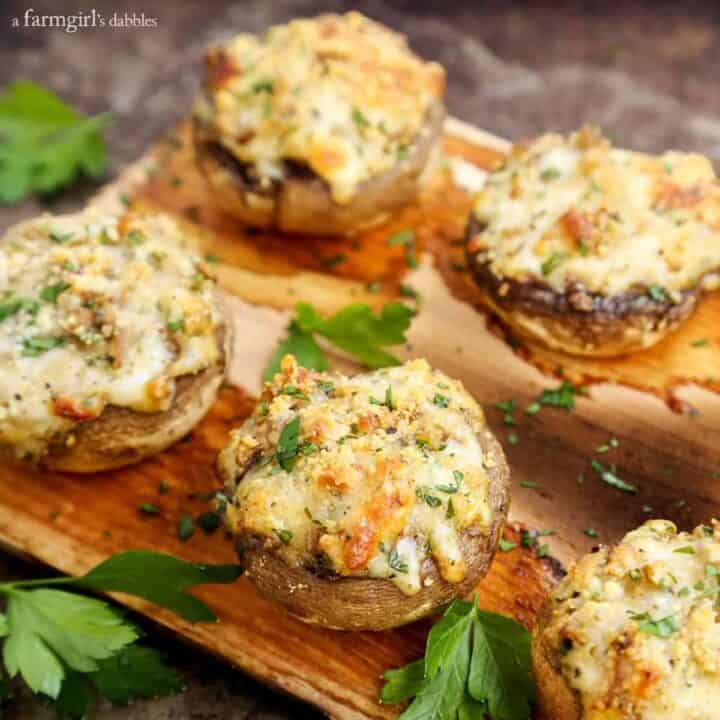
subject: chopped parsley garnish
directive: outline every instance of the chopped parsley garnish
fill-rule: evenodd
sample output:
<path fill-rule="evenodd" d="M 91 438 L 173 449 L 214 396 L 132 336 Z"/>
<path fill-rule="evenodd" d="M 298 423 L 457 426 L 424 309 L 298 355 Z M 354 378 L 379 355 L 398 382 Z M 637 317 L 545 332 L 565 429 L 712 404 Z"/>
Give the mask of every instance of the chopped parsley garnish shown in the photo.
<path fill-rule="evenodd" d="M 494 407 L 504 413 L 503 421 L 505 425 L 513 426 L 517 424 L 513 415 L 513 413 L 516 407 L 516 402 L 514 398 L 506 401 L 495 402 Z"/>
<path fill-rule="evenodd" d="M 677 548 L 672 552 L 679 554 L 695 554 L 695 550 L 693 546 L 687 545 L 689 546 L 685 546 L 678 548 Z"/>
<path fill-rule="evenodd" d="M 429 488 L 419 487 L 416 490 L 416 496 L 423 501 L 430 507 L 434 508 L 438 507 L 442 504 L 442 500 L 436 496 L 429 494 L 428 489 Z"/>
<path fill-rule="evenodd" d="M 433 398 L 433 404 L 441 408 L 447 408 L 450 402 L 448 397 L 439 393 L 436 393 Z"/>
<path fill-rule="evenodd" d="M 419 295 L 418 291 L 411 286 L 406 284 L 400 284 L 400 294 L 404 297 L 417 300 L 419 299 Z"/>
<path fill-rule="evenodd" d="M 575 388 L 570 382 L 564 382 L 557 388 L 543 390 L 537 401 L 540 405 L 545 406 L 563 408 L 569 411 L 573 409 L 575 404 L 575 395 L 581 393 L 581 388 Z"/>
<path fill-rule="evenodd" d="M 353 107 L 351 115 L 353 122 L 360 127 L 368 127 L 370 124 L 366 117 L 357 107 Z"/>
<path fill-rule="evenodd" d="M 409 569 L 406 561 L 402 559 L 398 552 L 396 548 L 392 548 L 388 556 L 388 563 L 391 568 L 396 571 L 400 573 L 407 573 Z"/>
<path fill-rule="evenodd" d="M 670 302 L 670 298 L 665 288 L 659 285 L 653 285 L 648 288 L 648 295 L 655 301 L 659 303 L 666 303 Z"/>
<path fill-rule="evenodd" d="M 145 502 L 138 506 L 138 510 L 143 514 L 148 515 L 157 515 L 160 513 L 160 509 L 158 505 L 149 502 Z"/>
<path fill-rule="evenodd" d="M 590 247 L 581 237 L 578 241 L 578 250 L 579 254 L 583 257 L 587 257 L 590 253 Z"/>
<path fill-rule="evenodd" d="M 519 442 L 519 436 L 515 433 L 509 433 L 508 436 L 507 441 L 508 439 L 508 444 L 512 446 L 516 446 Z"/>
<path fill-rule="evenodd" d="M 638 488 L 634 485 L 627 482 L 618 477 L 613 466 L 609 469 L 606 468 L 600 463 L 594 459 L 590 461 L 591 466 L 598 474 L 603 482 L 611 486 L 624 492 L 635 494 L 638 492 Z"/>
<path fill-rule="evenodd" d="M 583 529 L 584 534 L 589 537 L 593 538 L 597 538 L 598 537 L 598 533 L 594 528 L 590 527 Z"/>
<path fill-rule="evenodd" d="M 183 317 L 167 322 L 166 327 L 169 332 L 174 333 L 182 331 L 185 329 L 185 319 Z"/>
<path fill-rule="evenodd" d="M 54 304 L 56 304 L 60 295 L 72 286 L 69 284 L 61 281 L 59 282 L 45 287 L 41 290 L 39 295 L 42 300 Z"/>
<path fill-rule="evenodd" d="M 393 403 L 392 386 L 388 384 L 385 394 L 384 405 L 391 411 L 395 410 Z"/>
<path fill-rule="evenodd" d="M 208 535 L 214 533 L 220 526 L 222 521 L 219 513 L 213 509 L 198 516 L 196 520 L 197 525 Z"/>
<path fill-rule="evenodd" d="M 145 237 L 141 231 L 137 230 L 132 230 L 126 234 L 127 239 L 131 244 L 135 245 L 139 245 L 145 242 Z"/>
<path fill-rule="evenodd" d="M 547 276 L 551 274 L 564 262 L 568 259 L 567 253 L 561 252 L 554 252 L 541 264 L 541 269 L 543 276 Z"/>
<path fill-rule="evenodd" d="M 521 481 L 520 484 L 521 487 L 529 489 L 538 489 L 542 487 L 541 484 L 534 481 Z"/>
<path fill-rule="evenodd" d="M 253 84 L 252 89 L 253 93 L 259 93 L 263 92 L 267 93 L 272 94 L 274 90 L 274 84 L 273 80 L 269 79 L 265 79 L 257 81 Z"/>
<path fill-rule="evenodd" d="M 408 246 L 414 244 L 414 234 L 412 230 L 408 229 L 404 229 L 394 234 L 386 240 L 386 244 L 391 247 L 400 246 Z"/>
<path fill-rule="evenodd" d="M 298 397 L 303 399 L 307 399 L 307 395 L 301 390 L 294 386 L 289 385 L 282 388 L 281 393 L 284 395 Z"/>
<path fill-rule="evenodd" d="M 279 437 L 276 453 L 276 458 L 281 468 L 288 472 L 292 471 L 297 457 L 299 444 L 298 440 L 300 428 L 300 417 L 296 416 L 295 418 L 285 425 Z"/>
<path fill-rule="evenodd" d="M 0 304 L 0 322 L 1 322 L 23 310 L 28 312 L 32 315 L 36 315 L 39 310 L 39 304 L 37 301 L 30 298 L 17 298 Z"/>
<path fill-rule="evenodd" d="M 704 347 L 708 345 L 710 341 L 706 338 L 700 338 L 695 340 L 690 343 L 692 347 Z"/>
<path fill-rule="evenodd" d="M 536 401 L 531 403 L 527 406 L 525 411 L 527 415 L 532 415 L 536 414 L 540 411 L 541 407 L 539 402 Z"/>
<path fill-rule="evenodd" d="M 209 263 L 214 264 L 220 262 L 221 262 L 221 258 L 217 254 L 209 253 L 204 256 L 204 260 Z"/>
<path fill-rule="evenodd" d="M 50 240 L 58 244 L 64 244 L 72 238 L 74 234 L 72 233 L 62 233 L 50 232 L 49 235 Z"/>
<path fill-rule="evenodd" d="M 30 338 L 23 338 L 22 343 L 23 348 L 22 353 L 25 356 L 36 357 L 52 349 L 64 346 L 67 342 L 67 338 L 63 336 L 37 336 Z"/>
<path fill-rule="evenodd" d="M 178 538 L 181 542 L 185 542 L 191 538 L 195 531 L 195 521 L 190 515 L 183 515 L 178 519 L 177 532 Z"/>
<path fill-rule="evenodd" d="M 638 627 L 638 631 L 649 635 L 665 638 L 680 630 L 674 615 L 670 615 L 654 621 L 646 611 L 645 613 L 634 613 L 630 615 L 631 619 L 639 623 Z"/>
<path fill-rule="evenodd" d="M 280 540 L 284 545 L 288 545 L 293 539 L 293 534 L 290 530 L 284 529 L 274 531 Z"/>
<path fill-rule="evenodd" d="M 500 538 L 498 546 L 501 552 L 509 552 L 517 547 L 517 543 Z"/>
<path fill-rule="evenodd" d="M 560 170 L 554 167 L 549 167 L 540 172 L 540 178 L 544 181 L 550 181 L 558 178 L 562 176 Z"/>
<path fill-rule="evenodd" d="M 321 260 L 323 265 L 329 268 L 333 268 L 338 266 L 348 261 L 348 256 L 343 253 L 339 253 L 335 255 Z"/>

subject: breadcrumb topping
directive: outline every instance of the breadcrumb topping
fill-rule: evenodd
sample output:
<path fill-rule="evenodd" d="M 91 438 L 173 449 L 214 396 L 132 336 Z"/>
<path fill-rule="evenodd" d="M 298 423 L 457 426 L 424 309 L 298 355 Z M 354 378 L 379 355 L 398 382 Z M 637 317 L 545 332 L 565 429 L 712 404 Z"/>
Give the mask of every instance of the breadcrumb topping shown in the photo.
<path fill-rule="evenodd" d="M 548 626 L 542 631 L 546 647 L 556 649 L 561 671 L 570 687 L 578 692 L 587 718 L 626 717 L 641 720 L 710 720 L 717 717 L 720 698 L 720 525 L 716 521 L 696 528 L 692 533 L 679 532 L 671 521 L 651 520 L 629 534 L 615 547 L 603 548 L 579 561 L 553 593 L 554 611 Z"/>
<path fill-rule="evenodd" d="M 544 135 L 531 142 L 516 144 L 502 167 L 491 174 L 475 201 L 473 214 L 484 228 L 470 239 L 469 248 L 478 264 L 489 264 L 496 276 L 524 282 L 541 282 L 561 292 L 576 284 L 589 291 L 611 296 L 638 289 L 648 291 L 649 299 L 679 302 L 682 291 L 695 288 L 701 281 L 709 290 L 720 286 L 720 187 L 710 162 L 704 156 L 674 152 L 653 156 L 616 148 L 596 130 L 587 127 L 567 137 L 554 134 Z"/>
<path fill-rule="evenodd" d="M 285 25 L 271 27 L 263 36 L 240 34 L 223 46 L 210 48 L 206 54 L 207 76 L 205 92 L 196 103 L 195 114 L 241 162 L 249 164 L 258 181 L 268 187 L 286 175 L 289 163 L 300 164 L 328 182 L 335 202 L 348 203 L 361 182 L 388 170 L 406 155 L 410 146 L 416 141 L 431 106 L 443 97 L 445 73 L 438 64 L 424 62 L 410 51 L 403 37 L 354 11 L 342 16 L 329 14 L 310 19 L 296 19 Z"/>
<path fill-rule="evenodd" d="M 267 384 L 255 412 L 232 434 L 231 441 L 218 461 L 232 499 L 225 513 L 231 531 L 259 539 L 291 565 L 337 575 L 389 578 L 407 595 L 419 592 L 432 561 L 445 581 L 457 583 L 465 578 L 467 569 L 460 542 L 461 532 L 483 533 L 492 524 L 487 472 L 498 460 L 482 449 L 479 438 L 487 430 L 482 410 L 461 385 L 421 360 L 348 378 L 340 375 L 315 372 L 299 367 L 292 356 L 287 356 L 272 383 Z"/>
<path fill-rule="evenodd" d="M 167 410 L 173 402 L 176 378 L 202 371 L 216 361 L 220 353 L 216 334 L 221 315 L 212 279 L 203 265 L 183 248 L 181 231 L 171 218 L 130 213 L 118 219 L 91 208 L 75 215 L 42 216 L 11 228 L 0 242 L 0 444 L 13 447 L 18 456 L 37 459 L 53 444 L 74 442 L 72 431 L 79 423 L 95 420 L 110 405 L 145 413 Z"/>

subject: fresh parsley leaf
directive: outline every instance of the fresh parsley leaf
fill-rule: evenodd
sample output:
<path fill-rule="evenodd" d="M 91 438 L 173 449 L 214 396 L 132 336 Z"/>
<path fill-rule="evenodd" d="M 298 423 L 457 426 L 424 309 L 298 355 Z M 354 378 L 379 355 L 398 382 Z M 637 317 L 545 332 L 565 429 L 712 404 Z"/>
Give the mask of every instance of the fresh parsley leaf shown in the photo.
<path fill-rule="evenodd" d="M 115 704 L 126 704 L 135 697 L 150 698 L 164 697 L 182 691 L 185 686 L 174 670 L 166 666 L 161 655 L 153 649 L 144 646 L 132 645 L 109 658 L 101 661 L 97 670 L 89 676 L 101 694 Z"/>
<path fill-rule="evenodd" d="M 54 703 L 54 707 L 58 716 L 62 718 L 80 719 L 85 718 L 95 703 L 95 694 L 87 676 L 65 668 L 65 675 L 60 692 Z"/>
<path fill-rule="evenodd" d="M 327 357 L 314 338 L 312 334 L 301 329 L 294 320 L 289 327 L 288 336 L 280 342 L 275 351 L 263 374 L 263 380 L 271 381 L 276 373 L 280 372 L 282 359 L 286 354 L 294 355 L 299 365 L 303 367 L 319 371 L 323 371 L 329 368 Z"/>
<path fill-rule="evenodd" d="M 433 677 L 448 664 L 448 660 L 456 653 L 460 644 L 469 642 L 469 636 L 474 618 L 471 603 L 455 601 L 448 609 L 441 620 L 434 625 L 428 635 L 425 658 L 425 671 L 429 679 Z"/>
<path fill-rule="evenodd" d="M 4 645 L 4 661 L 11 678 L 19 672 L 33 692 L 41 692 L 53 698 L 58 696 L 64 675 L 63 664 L 74 670 L 87 673 L 98 669 L 97 661 L 109 657 L 136 639 L 138 632 L 104 601 L 54 589 L 21 590 L 13 589 L 8 599 L 8 620 L 9 636 Z"/>
<path fill-rule="evenodd" d="M 524 628 L 508 618 L 481 611 L 474 600 L 470 602 L 454 601 L 428 635 L 425 658 L 398 669 L 387 671 L 383 677 L 386 682 L 381 692 L 381 700 L 386 703 L 402 702 L 414 696 L 413 702 L 400 716 L 400 720 L 478 720 L 488 714 L 495 720 L 527 720 L 534 694 L 531 678 L 530 635 Z"/>
<path fill-rule="evenodd" d="M 298 440 L 300 428 L 300 417 L 296 416 L 295 418 L 286 424 L 280 434 L 276 451 L 276 456 L 278 463 L 285 471 L 290 472 L 293 468 L 297 457 L 299 445 Z"/>
<path fill-rule="evenodd" d="M 0 98 L 0 203 L 11 204 L 19 201 L 31 193 L 49 194 L 64 188 L 82 174 L 96 179 L 104 172 L 106 164 L 106 150 L 102 132 L 111 119 L 108 113 L 88 118 L 62 102 L 55 94 L 32 82 L 15 82 Z"/>
<path fill-rule="evenodd" d="M 142 550 L 132 550 L 112 556 L 85 575 L 71 582 L 75 586 L 93 590 L 121 592 L 143 598 L 174 612 L 190 622 L 215 621 L 216 617 L 207 605 L 185 591 L 189 588 L 201 584 L 228 584 L 234 582 L 242 573 L 242 568 L 236 565 L 207 565 L 186 562 L 168 554 Z"/>
<path fill-rule="evenodd" d="M 419 694 L 425 682 L 425 662 L 423 658 L 400 668 L 386 671 L 382 677 L 386 681 L 381 691 L 381 702 L 388 704 L 393 704 L 403 702 Z"/>
<path fill-rule="evenodd" d="M 381 347 L 399 345 L 406 342 L 405 333 L 409 327 L 414 311 L 401 303 L 387 303 L 376 316 L 367 304 L 355 303 L 347 306 L 328 319 L 323 319 L 312 306 L 300 302 L 297 307 L 297 322 L 305 331 L 321 335 L 371 368 L 398 365 L 400 361 Z"/>
<path fill-rule="evenodd" d="M 322 336 L 369 367 L 374 368 L 400 364 L 399 359 L 382 348 L 406 343 L 405 333 L 409 327 L 414 311 L 401 303 L 387 303 L 377 315 L 367 304 L 358 303 L 347 306 L 329 318 L 323 318 L 314 307 L 306 303 L 297 303 L 295 319 L 290 324 L 288 336 L 277 347 L 263 374 L 263 379 L 269 382 L 279 370 L 282 358 L 287 354 L 293 354 L 301 366 L 317 370 L 325 370 L 330 366 L 327 357 L 316 341 L 314 336 Z"/>
<path fill-rule="evenodd" d="M 468 685 L 469 693 L 475 700 L 486 700 L 490 716 L 495 720 L 527 720 L 534 695 L 534 688 L 531 677 L 531 637 L 526 629 L 511 619 L 495 614 L 476 609 L 477 618 L 473 630 L 473 650 Z"/>

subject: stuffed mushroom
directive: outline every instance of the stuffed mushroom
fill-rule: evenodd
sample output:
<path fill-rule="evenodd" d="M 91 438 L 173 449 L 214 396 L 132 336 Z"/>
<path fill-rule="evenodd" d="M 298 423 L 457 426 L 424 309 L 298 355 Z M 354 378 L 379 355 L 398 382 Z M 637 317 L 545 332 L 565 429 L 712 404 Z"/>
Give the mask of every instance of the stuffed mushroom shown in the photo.
<path fill-rule="evenodd" d="M 393 210 L 414 200 L 429 172 L 441 140 L 444 117 L 444 72 L 438 64 L 423 61 L 410 51 L 403 37 L 353 11 L 345 15 L 324 15 L 270 28 L 263 36 L 240 34 L 222 46 L 211 47 L 206 54 L 207 73 L 203 91 L 194 106 L 196 158 L 222 208 L 249 225 L 299 233 L 342 234 L 381 222 Z"/>
<path fill-rule="evenodd" d="M 717 717 L 720 704 L 720 624 L 717 607 L 720 590 L 720 524 L 698 526 L 692 533 L 679 532 L 671 521 L 651 520 L 629 534 L 615 547 L 603 547 L 580 560 L 554 591 L 541 615 L 533 636 L 533 659 L 539 702 L 545 717 L 560 720 L 710 720 Z"/>
<path fill-rule="evenodd" d="M 501 448 L 488 429 L 481 409 L 460 383 L 433 369 L 423 360 L 351 377 L 305 370 L 288 355 L 275 379 L 266 386 L 256 410 L 231 437 L 231 442 L 219 458 L 219 469 L 226 482 L 228 502 L 224 509 L 228 528 L 238 536 L 245 568 L 260 590 L 306 621 L 340 629 L 386 629 L 416 620 L 469 593 L 487 571 L 498 542 L 509 504 L 509 474 Z"/>
<path fill-rule="evenodd" d="M 591 127 L 568 136 L 548 135 L 514 146 L 502 167 L 490 174 L 483 190 L 478 194 L 467 226 L 467 260 L 485 303 L 520 334 L 572 355 L 611 356 L 637 351 L 659 341 L 688 317 L 702 293 L 720 286 L 720 187 L 709 160 L 699 155 L 669 152 L 659 157 L 618 149 Z"/>
<path fill-rule="evenodd" d="M 157 215 L 129 214 L 119 218 L 90 209 L 75 215 L 44 216 L 13 226 L 0 241 L 0 456 L 32 461 L 49 468 L 77 472 L 94 472 L 133 463 L 163 449 L 189 432 L 213 404 L 227 364 L 230 337 L 215 284 L 201 262 L 181 248 L 182 232 L 171 218 Z"/>

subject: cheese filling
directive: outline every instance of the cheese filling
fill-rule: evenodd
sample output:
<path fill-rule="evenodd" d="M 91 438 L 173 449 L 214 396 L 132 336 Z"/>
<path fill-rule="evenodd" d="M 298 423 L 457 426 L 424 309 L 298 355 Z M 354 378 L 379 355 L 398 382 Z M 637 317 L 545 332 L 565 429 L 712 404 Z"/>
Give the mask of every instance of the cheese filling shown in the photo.
<path fill-rule="evenodd" d="M 668 521 L 653 520 L 627 535 L 616 548 L 605 548 L 582 559 L 554 591 L 555 612 L 544 636 L 559 653 L 561 670 L 568 684 L 579 693 L 587 720 L 604 720 L 621 716 L 647 720 L 710 720 L 717 717 L 720 694 L 720 525 L 700 526 L 692 533 L 678 533 L 676 527 Z"/>
<path fill-rule="evenodd" d="M 19 457 L 38 458 L 55 442 L 74 443 L 73 427 L 99 417 L 106 407 L 115 406 L 148 413 L 168 410 L 172 404 L 176 378 L 204 370 L 217 360 L 219 351 L 216 333 L 221 317 L 213 282 L 198 261 L 182 249 L 180 229 L 166 216 L 127 215 L 119 219 L 90 209 L 74 215 L 42 216 L 11 228 L 0 242 L 0 445 L 12 446 Z"/>
<path fill-rule="evenodd" d="M 528 144 L 516 145 L 502 167 L 490 175 L 474 203 L 474 216 L 486 228 L 470 239 L 469 249 L 477 254 L 476 262 L 489 265 L 496 276 L 523 282 L 539 281 L 562 293 L 571 285 L 579 285 L 591 292 L 611 296 L 638 289 L 647 290 L 650 297 L 678 302 L 682 292 L 704 282 L 709 290 L 718 287 L 720 264 L 720 187 L 709 160 L 699 155 L 672 152 L 654 156 L 613 148 L 607 140 L 588 127 L 566 138 L 558 135 L 545 135 Z"/>
<path fill-rule="evenodd" d="M 302 164 L 328 183 L 335 202 L 348 203 L 360 183 L 389 169 L 405 156 L 422 128 L 430 107 L 443 96 L 444 72 L 437 63 L 425 63 L 410 51 L 403 37 L 353 11 L 343 16 L 324 15 L 314 19 L 296 19 L 285 25 L 271 27 L 263 37 L 242 33 L 224 46 L 210 49 L 207 54 L 208 78 L 204 95 L 196 102 L 195 115 L 212 129 L 222 144 L 242 162 L 251 165 L 259 181 L 267 187 L 286 176 L 288 161 Z"/>
<path fill-rule="evenodd" d="M 459 383 L 432 369 L 422 360 L 353 377 L 316 373 L 298 367 L 292 356 L 287 356 L 273 382 L 268 384 L 253 415 L 232 436 L 231 443 L 220 456 L 220 467 L 233 498 L 225 513 L 232 532 L 263 538 L 289 565 L 333 572 L 340 575 L 389 578 L 408 596 L 418 592 L 427 578 L 428 562 L 433 560 L 442 578 L 457 584 L 467 575 L 459 534 L 471 528 L 486 532 L 492 522 L 487 471 L 497 460 L 482 449 L 478 438 L 486 430 L 483 412 Z M 297 424 L 296 440 L 288 445 L 287 428 Z"/>

